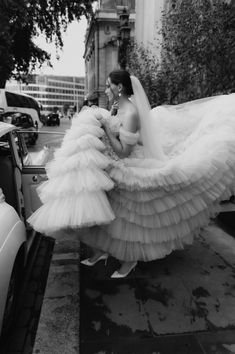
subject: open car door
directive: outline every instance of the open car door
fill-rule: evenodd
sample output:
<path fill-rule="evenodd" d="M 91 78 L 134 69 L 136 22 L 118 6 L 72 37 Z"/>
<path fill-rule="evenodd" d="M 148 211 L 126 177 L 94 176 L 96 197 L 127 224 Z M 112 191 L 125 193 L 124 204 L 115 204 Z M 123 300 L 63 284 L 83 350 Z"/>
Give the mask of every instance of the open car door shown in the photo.
<path fill-rule="evenodd" d="M 47 163 L 53 159 L 55 150 L 60 147 L 65 133 L 59 132 L 43 132 L 38 131 L 38 136 L 37 143 L 32 146 L 26 146 L 24 136 L 25 132 L 22 130 L 17 132 L 19 149 L 20 149 L 20 154 L 22 166 L 21 174 L 22 176 L 22 184 L 24 199 L 24 210 L 26 219 L 35 211 L 40 207 L 41 203 L 40 199 L 37 192 L 37 189 L 40 184 L 47 180 L 46 171 L 45 167 Z M 27 130 L 27 134 L 29 133 Z"/>

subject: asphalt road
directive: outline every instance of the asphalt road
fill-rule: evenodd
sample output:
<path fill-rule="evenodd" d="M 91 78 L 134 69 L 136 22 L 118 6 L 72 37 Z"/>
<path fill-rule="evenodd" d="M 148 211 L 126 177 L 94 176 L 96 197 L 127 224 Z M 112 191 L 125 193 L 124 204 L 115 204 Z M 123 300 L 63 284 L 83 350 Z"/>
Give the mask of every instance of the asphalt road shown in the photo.
<path fill-rule="evenodd" d="M 61 135 L 61 133 L 65 133 L 66 130 L 70 128 L 71 124 L 71 120 L 70 120 L 66 118 L 62 118 L 60 121 L 60 126 L 43 126 L 42 124 L 40 128 L 39 126 L 39 133 L 44 131 L 44 133 L 48 132 L 50 134 L 39 134 L 38 139 L 35 145 L 28 148 L 29 152 L 38 152 L 42 150 L 44 146 L 52 146 L 57 149 L 60 145 L 64 135 Z"/>

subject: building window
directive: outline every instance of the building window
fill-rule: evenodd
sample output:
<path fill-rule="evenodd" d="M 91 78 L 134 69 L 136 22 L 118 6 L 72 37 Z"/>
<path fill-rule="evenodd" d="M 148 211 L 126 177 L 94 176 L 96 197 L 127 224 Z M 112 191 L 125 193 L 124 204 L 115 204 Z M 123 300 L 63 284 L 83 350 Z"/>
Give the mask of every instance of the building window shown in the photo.
<path fill-rule="evenodd" d="M 105 25 L 105 26 L 104 30 L 105 34 L 110 34 L 110 26 L 109 25 Z"/>

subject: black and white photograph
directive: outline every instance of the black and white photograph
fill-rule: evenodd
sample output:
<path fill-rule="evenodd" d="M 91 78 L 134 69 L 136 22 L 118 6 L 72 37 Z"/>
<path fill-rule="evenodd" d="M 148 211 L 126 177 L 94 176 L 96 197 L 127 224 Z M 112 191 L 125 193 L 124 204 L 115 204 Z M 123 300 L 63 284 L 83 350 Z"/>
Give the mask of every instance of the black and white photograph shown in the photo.
<path fill-rule="evenodd" d="M 0 354 L 235 354 L 235 0 L 0 0 Z"/>

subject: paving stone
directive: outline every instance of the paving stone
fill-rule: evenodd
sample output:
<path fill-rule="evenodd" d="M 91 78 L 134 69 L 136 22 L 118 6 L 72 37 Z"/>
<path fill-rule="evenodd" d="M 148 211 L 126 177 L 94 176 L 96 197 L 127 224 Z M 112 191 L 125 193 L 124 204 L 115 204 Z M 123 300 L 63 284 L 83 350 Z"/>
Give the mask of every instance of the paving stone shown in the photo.
<path fill-rule="evenodd" d="M 78 293 L 78 287 L 73 285 L 78 283 L 78 266 L 72 266 L 68 265 L 66 266 L 61 266 L 57 268 L 53 267 L 51 271 L 50 277 L 48 278 L 47 287 L 48 290 L 47 295 L 49 297 L 61 297 L 69 295 L 77 295 Z"/>
<path fill-rule="evenodd" d="M 198 310 L 195 316 L 203 316 L 211 327 L 224 328 L 235 325 L 235 284 L 234 271 L 233 267 L 225 263 L 223 259 L 217 255 L 202 239 L 202 242 L 195 242 L 194 248 L 192 248 L 186 252 L 182 264 L 174 268 L 174 278 L 177 277 L 181 280 L 189 292 L 191 297 L 198 307 Z"/>
<path fill-rule="evenodd" d="M 37 331 L 33 353 L 50 354 L 79 354 L 79 304 L 79 264 L 76 258 L 76 264 L 70 264 L 70 259 L 67 259 L 67 264 L 57 265 L 52 261 L 47 281 L 47 286 L 45 291 L 43 304 L 40 316 L 40 320 Z M 68 249 L 72 242 L 74 247 L 68 251 L 73 253 L 78 251 L 78 243 L 77 237 L 74 233 L 67 235 L 60 234 L 54 249 L 54 257 L 58 259 L 59 258 L 58 254 L 64 254 L 66 248 L 60 248 L 60 237 L 66 245 Z"/>
<path fill-rule="evenodd" d="M 53 261 L 66 260 L 70 261 L 73 260 L 78 260 L 79 258 L 79 254 L 76 252 L 71 252 L 69 253 L 57 253 L 53 255 Z"/>
<path fill-rule="evenodd" d="M 79 328 L 78 298 L 76 296 L 72 297 L 65 296 L 56 300 L 48 298 L 46 298 L 44 302 L 37 335 L 34 347 L 34 353 L 49 354 L 58 354 L 62 353 L 71 354 L 78 354 L 79 338 L 78 334 Z"/>
<path fill-rule="evenodd" d="M 130 284 L 118 284 L 107 282 L 101 282 L 98 284 L 93 278 L 94 282 L 92 280 L 90 286 L 86 286 L 85 291 L 81 290 L 81 301 L 82 305 L 80 309 L 81 316 L 84 320 L 81 327 L 81 332 L 82 338 L 91 338 L 95 339 L 100 338 L 104 339 L 111 338 L 118 336 L 122 336 L 126 337 L 130 336 L 149 335 L 149 331 L 148 320 L 140 303 L 137 302 L 135 298 L 135 290 Z"/>
<path fill-rule="evenodd" d="M 211 248 L 216 252 L 222 257 L 230 264 L 234 266 L 235 266 L 235 237 L 230 235 L 227 233 L 222 229 L 215 224 L 213 224 L 204 230 L 202 234 L 207 243 L 209 243 Z M 233 228 L 233 234 L 235 229 L 235 228 Z"/>
<path fill-rule="evenodd" d="M 75 250 L 79 250 L 80 243 L 78 238 L 76 232 L 73 231 L 69 232 L 62 232 L 62 231 L 56 233 L 56 241 L 54 247 L 54 254 L 75 252 L 73 251 Z"/>
<path fill-rule="evenodd" d="M 167 336 L 165 337 L 160 337 L 152 339 L 133 340 L 134 339 L 127 340 L 120 338 L 117 342 L 112 341 L 108 341 L 90 342 L 81 343 L 80 354 L 205 354 L 194 336 Z"/>
<path fill-rule="evenodd" d="M 221 249 L 214 244 L 212 248 L 205 237 L 198 237 L 193 245 L 174 252 L 163 259 L 145 263 L 139 262 L 136 271 L 131 273 L 127 278 L 117 280 L 110 278 L 110 274 L 120 266 L 118 262 L 109 261 L 106 268 L 101 261 L 91 268 L 81 266 L 81 310 L 81 354 L 95 353 L 99 354 L 112 353 L 139 353 L 143 354 L 164 353 L 170 354 L 195 353 L 212 354 L 214 349 L 218 350 L 215 354 L 225 353 L 234 344 L 226 341 L 210 346 L 209 342 L 201 343 L 201 337 L 196 337 L 197 333 L 212 333 L 222 328 L 235 328 L 235 309 L 234 305 L 235 297 L 234 271 L 231 254 L 231 239 L 224 239 Z M 134 346 L 135 340 L 138 344 L 135 349 L 131 349 L 131 342 Z M 225 255 L 229 255 L 227 261 Z"/>
<path fill-rule="evenodd" d="M 199 343 L 206 353 L 213 354 L 222 354 L 235 353 L 235 328 L 232 330 L 218 331 L 214 332 L 200 333 L 196 334 Z"/>
<path fill-rule="evenodd" d="M 195 302 L 188 291 L 183 284 L 181 280 L 176 277 L 172 278 L 160 276 L 155 279 L 148 279 L 141 288 L 140 300 L 143 302 L 143 306 L 152 328 L 156 335 L 176 333 L 185 333 L 206 330 L 207 328 L 207 322 L 203 316 L 195 316 L 198 312 L 197 304 Z"/>

